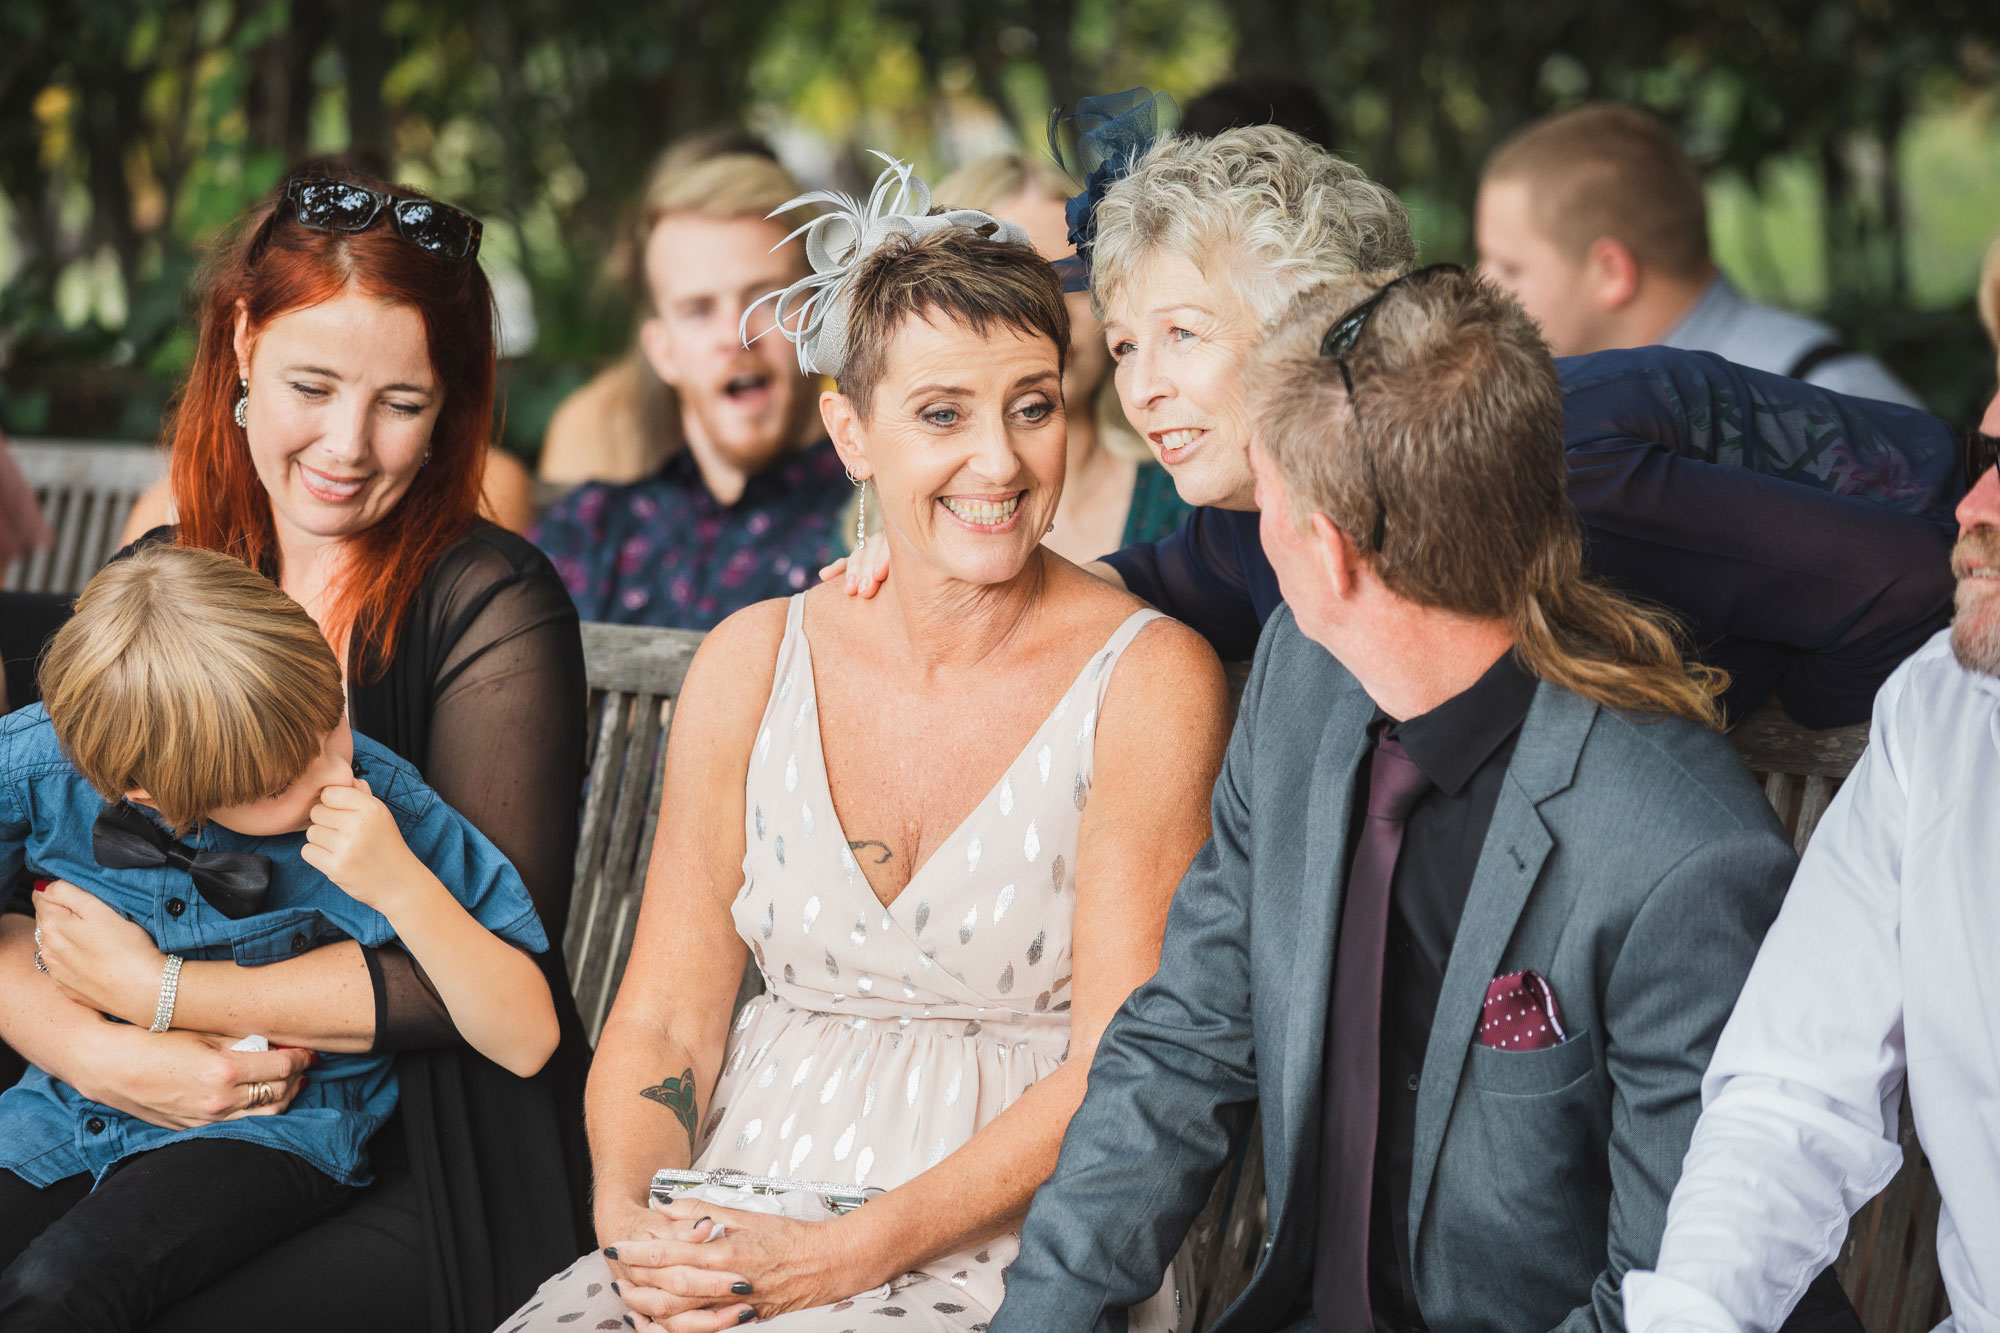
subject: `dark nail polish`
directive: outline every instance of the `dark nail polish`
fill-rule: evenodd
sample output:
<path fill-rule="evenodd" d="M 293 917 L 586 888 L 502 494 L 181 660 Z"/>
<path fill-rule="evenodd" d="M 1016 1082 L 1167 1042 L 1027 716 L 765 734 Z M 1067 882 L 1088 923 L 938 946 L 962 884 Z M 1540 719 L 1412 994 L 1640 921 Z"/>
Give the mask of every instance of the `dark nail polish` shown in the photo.
<path fill-rule="evenodd" d="M 631 1315 L 628 1314 L 623 1317 L 623 1321 L 628 1328 L 632 1328 L 636 1330 L 636 1325 Z"/>
<path fill-rule="evenodd" d="M 623 1296 L 619 1284 L 615 1279 L 610 1284 L 610 1289 L 617 1295 Z"/>
<path fill-rule="evenodd" d="M 746 1281 L 738 1281 L 732 1285 L 731 1290 L 732 1294 L 743 1296 L 751 1295 L 753 1291 L 752 1285 Z"/>
<path fill-rule="evenodd" d="M 750 1322 L 756 1318 L 756 1314 L 754 1309 L 745 1309 L 739 1316 L 737 1321 L 739 1325 Z"/>
<path fill-rule="evenodd" d="M 612 1261 L 617 1261 L 618 1257 L 617 1251 L 615 1247 L 605 1247 L 602 1252 L 605 1258 Z"/>

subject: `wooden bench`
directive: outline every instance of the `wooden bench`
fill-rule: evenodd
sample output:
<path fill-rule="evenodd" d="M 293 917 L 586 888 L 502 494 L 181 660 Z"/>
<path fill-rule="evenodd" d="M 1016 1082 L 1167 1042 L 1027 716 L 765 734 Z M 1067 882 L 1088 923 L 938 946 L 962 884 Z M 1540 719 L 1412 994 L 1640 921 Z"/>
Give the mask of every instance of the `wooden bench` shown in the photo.
<path fill-rule="evenodd" d="M 572 910 L 565 937 L 566 957 L 586 1027 L 594 1042 L 617 989 L 631 941 L 657 821 L 665 739 L 680 686 L 702 635 L 695 632 L 584 624 L 583 633 L 589 687 L 589 756 Z M 1902 1110 L 1903 1167 L 1889 1187 L 1855 1217 L 1836 1269 L 1870 1333 L 1922 1333 L 1946 1315 L 1935 1244 L 1939 1200 L 1936 1185 L 1917 1143 L 1906 1098 Z M 1750 717 L 1730 735 L 1802 851 L 1839 786 L 1866 744 L 1865 726 L 1807 732 L 1772 705 Z M 1221 1174 L 1190 1232 L 1195 1269 L 1194 1328 L 1207 1328 L 1246 1286 L 1262 1253 L 1267 1225 L 1260 1129 L 1254 1120 L 1229 1169 Z M 1232 694 L 1240 692 L 1243 670 L 1232 670 Z M 755 993 L 755 967 L 746 974 L 745 993 Z"/>
<path fill-rule="evenodd" d="M 44 440 L 13 440 L 9 447 L 35 491 L 55 540 L 52 548 L 10 563 L 0 574 L 0 590 L 75 595 L 118 548 L 121 531 L 137 497 L 165 473 L 165 455 L 153 445 Z"/>

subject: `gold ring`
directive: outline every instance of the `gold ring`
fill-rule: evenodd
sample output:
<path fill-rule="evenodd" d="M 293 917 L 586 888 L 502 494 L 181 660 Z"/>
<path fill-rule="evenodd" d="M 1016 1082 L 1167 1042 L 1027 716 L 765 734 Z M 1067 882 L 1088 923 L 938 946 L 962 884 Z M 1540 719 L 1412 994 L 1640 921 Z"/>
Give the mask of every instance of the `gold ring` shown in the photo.
<path fill-rule="evenodd" d="M 250 1109 L 260 1108 L 270 1103 L 273 1099 L 273 1090 L 269 1082 L 259 1082 L 252 1087 L 251 1094 Z"/>

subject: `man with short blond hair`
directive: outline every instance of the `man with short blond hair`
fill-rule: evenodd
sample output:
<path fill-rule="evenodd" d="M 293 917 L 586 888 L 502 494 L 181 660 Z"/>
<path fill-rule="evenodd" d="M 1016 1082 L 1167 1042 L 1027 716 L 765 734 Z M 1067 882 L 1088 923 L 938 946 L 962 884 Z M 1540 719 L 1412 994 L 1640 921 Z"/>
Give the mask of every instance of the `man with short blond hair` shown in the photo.
<path fill-rule="evenodd" d="M 849 493 L 838 458 L 820 428 L 815 379 L 801 373 L 790 342 L 763 336 L 774 320 L 771 304 L 751 309 L 765 293 L 784 288 L 807 271 L 803 240 L 786 238 L 813 213 L 787 207 L 802 191 L 789 173 L 769 157 L 737 151 L 688 163 L 669 156 L 647 190 L 641 215 L 642 310 L 635 374 L 666 387 L 661 401 L 674 418 L 670 432 L 651 428 L 640 411 L 632 438 L 661 439 L 665 453 L 615 461 L 624 484 L 586 484 L 556 505 L 528 535 L 552 557 L 584 619 L 694 629 L 709 629 L 742 606 L 801 590 L 837 552 L 838 519 Z"/>
<path fill-rule="evenodd" d="M 1710 251 L 1706 202 L 1700 174 L 1667 126 L 1638 108 L 1600 102 L 1535 121 L 1502 144 L 1487 161 L 1478 197 L 1475 230 L 1482 268 L 1520 300 L 1560 357 L 1656 344 L 1715 353 L 1742 365 L 1795 378 L 1850 395 L 1921 406 L 1916 396 L 1877 361 L 1850 348 L 1826 324 L 1749 301 L 1717 270 Z"/>

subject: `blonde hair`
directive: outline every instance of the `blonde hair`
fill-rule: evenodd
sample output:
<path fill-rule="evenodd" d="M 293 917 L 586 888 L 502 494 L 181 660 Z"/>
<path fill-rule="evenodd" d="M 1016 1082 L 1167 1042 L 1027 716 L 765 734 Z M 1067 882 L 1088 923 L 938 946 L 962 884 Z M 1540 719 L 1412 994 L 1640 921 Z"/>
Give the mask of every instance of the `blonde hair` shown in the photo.
<path fill-rule="evenodd" d="M 1216 261 L 1231 264 L 1260 316 L 1271 319 L 1290 296 L 1315 282 L 1377 271 L 1401 271 L 1415 263 L 1417 249 L 1402 201 L 1355 166 L 1290 131 L 1269 124 L 1230 129 L 1211 138 L 1167 137 L 1154 145 L 1124 178 L 1112 184 L 1098 208 L 1091 260 L 1093 300 L 1100 314 L 1155 249 L 1178 255 L 1208 274 Z"/>
<path fill-rule="evenodd" d="M 1322 513 L 1363 551 L 1390 592 L 1421 605 L 1510 623 L 1521 659 L 1532 674 L 1614 708 L 1675 715 L 1719 730 L 1725 673 L 1682 658 L 1680 626 L 1668 612 L 1639 606 L 1588 578 L 1582 568 L 1582 532 L 1567 499 L 1561 394 L 1552 359 L 1534 324 L 1509 298 L 1472 275 L 1432 271 L 1396 287 L 1376 307 L 1345 359 L 1355 387 L 1350 400 L 1337 360 L 1319 351 L 1329 325 L 1371 295 L 1371 284 L 1353 279 L 1323 285 L 1298 296 L 1253 358 L 1247 374 L 1259 441 L 1303 511 Z"/>
<path fill-rule="evenodd" d="M 1700 174 L 1669 128 L 1655 117 L 1628 105 L 1606 103 L 1583 106 L 1536 121 L 1509 138 L 1491 156 L 1481 177 L 1484 181 L 1519 180 L 1531 188 L 1533 217 L 1544 236 L 1573 259 L 1580 259 L 1596 240 L 1609 236 L 1627 247 L 1642 265 L 1688 281 L 1701 277 L 1710 267 L 1706 201 Z"/>
<path fill-rule="evenodd" d="M 660 222 L 674 216 L 693 216 L 720 220 L 770 218 L 789 232 L 812 220 L 818 211 L 809 207 L 780 211 L 803 191 L 795 177 L 776 161 L 758 154 L 739 152 L 713 156 L 690 163 L 669 150 L 654 170 L 641 200 L 635 241 L 640 262 L 636 265 L 637 297 L 646 313 L 657 313 L 643 259 L 647 242 Z M 803 243 L 793 242 L 804 265 Z"/>
<path fill-rule="evenodd" d="M 1066 174 L 1051 161 L 1016 152 L 1002 152 L 981 157 L 966 163 L 944 178 L 934 189 L 933 198 L 945 207 L 973 209 L 993 214 L 1024 192 L 1031 191 L 1050 200 L 1065 200 L 1079 190 Z"/>
<path fill-rule="evenodd" d="M 216 809 L 262 800 L 290 785 L 313 761 L 345 712 L 341 674 L 332 650 L 308 614 L 267 579 L 234 558 L 200 548 L 151 546 L 107 567 L 89 581 L 70 620 L 55 634 L 39 670 L 45 708 L 70 761 L 97 792 L 113 802 L 133 788 L 143 788 L 167 824 L 178 832 L 194 826 Z"/>

